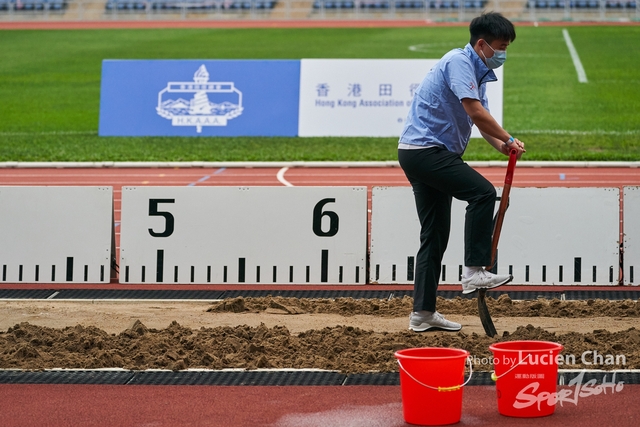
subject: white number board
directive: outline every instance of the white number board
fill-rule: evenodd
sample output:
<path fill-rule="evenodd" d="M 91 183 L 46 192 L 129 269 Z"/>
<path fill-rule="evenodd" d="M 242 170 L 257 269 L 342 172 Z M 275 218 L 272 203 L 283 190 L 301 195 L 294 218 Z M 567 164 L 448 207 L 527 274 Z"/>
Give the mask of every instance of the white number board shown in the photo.
<path fill-rule="evenodd" d="M 506 213 L 500 238 L 498 254 L 498 273 L 513 274 L 515 284 L 589 284 L 612 285 L 618 282 L 619 244 L 619 190 L 615 188 L 511 188 L 510 205 Z M 415 256 L 419 246 L 419 226 L 411 187 L 384 188 L 374 186 L 372 198 L 371 248 L 370 281 L 381 283 L 413 283 Z M 452 206 L 451 234 L 441 273 L 441 283 L 459 283 L 464 257 L 463 229 L 465 204 L 454 199 Z"/>
<path fill-rule="evenodd" d="M 415 268 L 415 257 L 419 247 L 420 226 L 416 210 L 412 187 L 373 187 L 372 193 L 371 245 L 370 254 L 370 268 L 369 275 L 371 283 L 413 283 Z M 465 208 L 466 204 L 454 199 L 452 203 L 452 213 L 450 239 L 443 261 L 441 276 L 441 283 L 460 283 L 459 276 L 464 257 L 464 248 L 463 229 Z"/>
<path fill-rule="evenodd" d="M 640 284 L 640 187 L 635 186 L 633 187 L 624 187 L 623 201 L 624 205 L 623 221 L 624 227 L 624 284 L 629 285 L 636 285 Z"/>
<path fill-rule="evenodd" d="M 120 260 L 120 283 L 222 283 L 245 284 L 364 284 L 367 240 L 367 187 L 123 187 Z"/>
<path fill-rule="evenodd" d="M 512 272 L 516 283 L 603 285 L 618 285 L 620 229 L 620 190 L 616 188 L 516 188 L 511 190 L 511 204 L 506 214 L 499 246 L 499 273 Z"/>
<path fill-rule="evenodd" d="M 0 187 L 0 278 L 0 282 L 54 283 L 73 282 L 105 283 L 110 281 L 111 261 L 113 246 L 113 187 Z"/>

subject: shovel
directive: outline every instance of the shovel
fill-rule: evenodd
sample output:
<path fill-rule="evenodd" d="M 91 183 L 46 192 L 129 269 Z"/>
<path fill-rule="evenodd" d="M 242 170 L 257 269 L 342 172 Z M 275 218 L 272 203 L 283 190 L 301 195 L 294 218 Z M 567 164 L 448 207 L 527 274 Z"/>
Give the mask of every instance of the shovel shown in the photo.
<path fill-rule="evenodd" d="M 497 248 L 505 213 L 508 207 L 509 201 L 509 195 L 513 178 L 517 157 L 517 150 L 511 150 L 506 173 L 505 182 L 500 200 L 500 204 L 495 218 L 491 252 L 491 264 L 485 268 L 493 273 L 497 266 Z M 486 304 L 486 289 L 480 289 L 477 300 L 479 316 L 486 334 L 490 337 L 496 337 L 497 333 Z"/>

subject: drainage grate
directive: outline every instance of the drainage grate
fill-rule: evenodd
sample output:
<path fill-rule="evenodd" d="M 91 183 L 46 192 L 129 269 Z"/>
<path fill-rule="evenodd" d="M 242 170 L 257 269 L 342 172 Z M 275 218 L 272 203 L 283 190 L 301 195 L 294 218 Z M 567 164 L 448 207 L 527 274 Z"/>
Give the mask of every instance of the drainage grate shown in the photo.
<path fill-rule="evenodd" d="M 483 386 L 492 385 L 496 383 L 491 379 L 491 372 L 480 372 L 474 371 L 471 379 L 467 385 L 472 386 Z"/>
<path fill-rule="evenodd" d="M 7 384 L 90 384 L 113 385 L 125 385 L 135 374 L 130 371 L 92 370 L 52 370 L 50 371 L 0 371 L 0 383 Z"/>
<path fill-rule="evenodd" d="M 511 299 L 518 300 L 528 300 L 540 298 L 559 298 L 562 292 L 545 292 L 523 291 L 504 291 L 492 290 L 487 293 L 487 297 L 490 297 L 496 299 L 504 294 L 508 295 Z M 477 298 L 478 294 L 474 292 L 470 294 L 462 294 L 461 291 L 455 291 L 449 290 L 447 291 L 437 291 L 437 296 L 447 299 L 453 299 L 457 297 L 464 299 L 472 299 Z M 412 296 L 414 292 L 410 291 L 405 291 L 407 296 Z M 395 297 L 401 297 L 400 293 L 396 293 Z"/>
<path fill-rule="evenodd" d="M 202 385 L 225 386 L 239 386 L 243 385 L 258 386 L 332 385 L 339 386 L 344 382 L 346 375 L 334 372 L 318 371 L 183 371 L 170 372 L 166 371 L 142 371 L 136 373 L 128 384 L 143 385 Z"/>
<path fill-rule="evenodd" d="M 396 372 L 392 373 L 377 373 L 355 374 L 350 374 L 347 379 L 344 385 L 365 385 L 369 386 L 378 385 L 387 385 L 389 386 L 400 385 L 400 378 L 399 373 Z M 473 372 L 472 378 L 467 385 L 471 386 L 476 385 L 492 385 L 495 383 L 491 379 L 491 372 Z"/>
<path fill-rule="evenodd" d="M 400 381 L 398 372 L 384 373 L 342 374 L 337 372 L 321 371 L 133 371 L 111 370 L 62 370 L 40 371 L 0 370 L 0 384 L 75 384 L 114 385 L 175 385 L 179 386 L 192 385 L 225 386 L 385 386 L 398 386 Z M 593 380 L 597 384 L 640 384 L 640 372 L 616 371 L 573 371 L 558 373 L 558 384 L 565 386 L 582 375 L 581 384 Z M 495 384 L 489 372 L 474 372 L 467 386 L 489 386 Z"/>
<path fill-rule="evenodd" d="M 620 300 L 630 299 L 634 300 L 638 300 L 640 296 L 640 291 L 599 291 L 581 290 L 579 291 L 565 291 L 565 298 L 568 300 L 578 300 L 597 299 Z"/>
<path fill-rule="evenodd" d="M 52 290 L 40 289 L 0 289 L 0 299 L 47 299 L 57 291 Z"/>
<path fill-rule="evenodd" d="M 345 386 L 354 385 L 370 385 L 393 386 L 400 385 L 400 380 L 398 372 L 392 372 L 390 373 L 376 373 L 354 374 L 350 374 L 348 375 L 344 384 Z"/>
<path fill-rule="evenodd" d="M 247 297 L 262 297 L 271 296 L 303 298 L 321 298 L 325 299 L 336 298 L 346 298 L 348 297 L 356 299 L 387 299 L 391 293 L 390 291 L 380 290 L 361 291 L 355 290 L 266 290 L 230 290 L 224 292 L 223 298 Z"/>
<path fill-rule="evenodd" d="M 194 290 L 133 290 L 111 289 L 66 289 L 60 291 L 54 299 L 138 299 L 143 300 L 147 299 L 168 300 L 185 299 L 196 300 L 214 300 L 221 299 L 224 291 Z"/>
<path fill-rule="evenodd" d="M 45 299 L 53 297 L 53 299 L 76 299 L 97 300 L 101 299 L 178 300 L 216 300 L 240 297 L 260 297 L 273 296 L 303 298 L 315 298 L 332 299 L 337 298 L 376 299 L 401 298 L 405 296 L 412 297 L 413 290 L 289 290 L 182 290 L 148 290 L 106 289 L 62 289 L 58 291 L 51 290 L 11 289 L 0 289 L 0 299 Z M 486 294 L 495 299 L 506 293 L 512 300 L 534 300 L 538 298 L 560 298 L 563 293 L 566 300 L 604 299 L 611 300 L 623 300 L 627 299 L 638 300 L 640 296 L 640 288 L 636 290 L 604 291 L 582 290 L 560 291 L 490 291 Z M 464 295 L 459 291 L 448 290 L 436 292 L 438 296 L 447 299 L 461 298 L 472 299 L 477 297 L 476 293 Z"/>

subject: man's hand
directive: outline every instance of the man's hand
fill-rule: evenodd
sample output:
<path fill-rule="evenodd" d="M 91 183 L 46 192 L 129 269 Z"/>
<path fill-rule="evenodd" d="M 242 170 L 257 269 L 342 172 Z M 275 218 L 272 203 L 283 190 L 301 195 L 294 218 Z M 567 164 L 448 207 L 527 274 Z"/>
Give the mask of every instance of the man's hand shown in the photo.
<path fill-rule="evenodd" d="M 510 155 L 510 151 L 514 149 L 517 151 L 517 159 L 521 158 L 522 154 L 526 152 L 525 147 L 523 142 L 516 138 L 514 138 L 513 142 L 507 143 L 504 144 L 502 150 L 501 150 L 504 154 L 508 156 Z"/>

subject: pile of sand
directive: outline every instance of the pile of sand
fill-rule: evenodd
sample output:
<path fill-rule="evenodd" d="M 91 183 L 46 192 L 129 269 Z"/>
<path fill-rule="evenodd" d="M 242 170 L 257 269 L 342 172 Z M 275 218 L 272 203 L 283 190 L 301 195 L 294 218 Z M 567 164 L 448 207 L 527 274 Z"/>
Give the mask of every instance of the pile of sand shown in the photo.
<path fill-rule="evenodd" d="M 487 347 L 494 342 L 512 340 L 541 340 L 558 342 L 564 346 L 563 354 L 576 355 L 577 361 L 571 368 L 640 369 L 640 331 L 634 327 L 640 316 L 640 305 L 634 301 L 608 301 L 604 300 L 566 301 L 555 300 L 513 301 L 504 295 L 497 299 L 488 298 L 488 305 L 499 333 L 494 339 L 484 334 L 477 316 L 477 301 L 464 299 L 438 300 L 438 310 L 454 320 L 463 322 L 463 331 L 417 333 L 407 330 L 408 314 L 411 310 L 412 299 L 407 297 L 387 300 L 341 298 L 337 299 L 257 298 L 238 298 L 212 303 L 135 303 L 64 302 L 40 301 L 2 302 L 4 316 L 1 323 L 13 325 L 0 332 L 0 369 L 91 368 L 164 369 L 180 370 L 191 368 L 223 369 L 228 368 L 316 368 L 352 373 L 373 371 L 390 372 L 398 370 L 393 353 L 403 348 L 440 346 L 466 349 L 478 359 L 493 356 Z M 587 362 L 593 362 L 593 351 L 601 355 L 624 355 L 625 366 L 601 363 L 597 366 L 582 364 L 581 355 L 587 354 Z M 481 364 L 474 369 L 490 371 L 493 366 Z M 154 327 L 165 319 L 173 319 L 162 327 Z M 116 329 L 124 321 L 129 323 L 125 329 Z"/>

